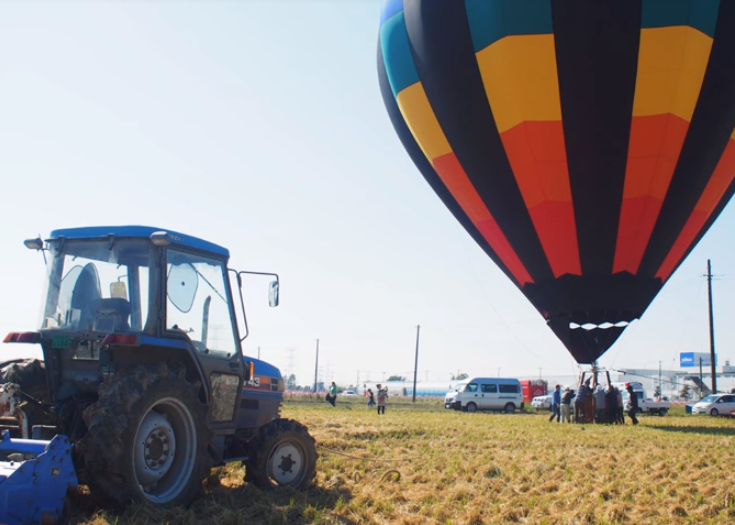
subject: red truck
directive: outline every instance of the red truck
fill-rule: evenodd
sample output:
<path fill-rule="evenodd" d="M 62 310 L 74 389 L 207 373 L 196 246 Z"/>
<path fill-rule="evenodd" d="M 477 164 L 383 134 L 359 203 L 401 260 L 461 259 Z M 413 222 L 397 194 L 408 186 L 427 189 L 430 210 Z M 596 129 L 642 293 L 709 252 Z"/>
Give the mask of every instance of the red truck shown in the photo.
<path fill-rule="evenodd" d="M 534 380 L 522 380 L 520 381 L 522 389 L 524 401 L 526 403 L 530 403 L 534 397 L 548 394 L 548 381 L 540 379 L 536 379 Z"/>

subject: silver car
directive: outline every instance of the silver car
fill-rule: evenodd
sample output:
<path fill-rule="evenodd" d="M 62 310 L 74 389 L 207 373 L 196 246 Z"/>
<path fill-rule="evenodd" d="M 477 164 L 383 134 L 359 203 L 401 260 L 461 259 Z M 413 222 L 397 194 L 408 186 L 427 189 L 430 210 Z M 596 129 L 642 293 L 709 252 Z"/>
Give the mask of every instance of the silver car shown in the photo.
<path fill-rule="evenodd" d="M 731 416 L 731 414 L 735 409 L 735 394 L 722 393 L 709 395 L 697 402 L 692 408 L 692 414 L 708 414 L 712 416 Z"/>
<path fill-rule="evenodd" d="M 531 406 L 536 409 L 549 409 L 551 405 L 552 395 L 543 395 L 541 396 L 537 396 L 533 398 L 531 402 Z"/>

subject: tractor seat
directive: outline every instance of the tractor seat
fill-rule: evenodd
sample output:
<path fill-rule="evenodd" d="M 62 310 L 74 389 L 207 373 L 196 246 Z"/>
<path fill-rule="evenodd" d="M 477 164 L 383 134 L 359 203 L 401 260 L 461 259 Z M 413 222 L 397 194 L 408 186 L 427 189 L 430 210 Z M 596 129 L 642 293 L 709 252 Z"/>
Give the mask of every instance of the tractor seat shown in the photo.
<path fill-rule="evenodd" d="M 121 298 L 104 298 L 95 300 L 91 304 L 91 309 L 93 313 L 93 330 L 99 332 L 105 332 L 109 333 L 113 332 L 130 331 L 130 327 L 128 321 L 130 315 L 131 309 L 130 303 L 126 300 Z"/>

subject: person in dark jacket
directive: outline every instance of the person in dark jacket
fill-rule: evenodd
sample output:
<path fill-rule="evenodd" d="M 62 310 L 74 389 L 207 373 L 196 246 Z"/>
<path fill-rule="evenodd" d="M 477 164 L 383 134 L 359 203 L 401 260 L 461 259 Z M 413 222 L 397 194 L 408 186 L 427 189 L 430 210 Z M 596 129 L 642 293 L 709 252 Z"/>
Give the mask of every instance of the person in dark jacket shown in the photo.
<path fill-rule="evenodd" d="M 557 422 L 561 422 L 560 421 L 561 412 L 560 414 L 561 399 L 561 385 L 557 384 L 553 393 L 551 397 L 551 415 L 548 422 L 552 422 L 555 417 Z"/>
<path fill-rule="evenodd" d="M 629 394 L 629 404 L 628 415 L 631 419 L 633 425 L 637 425 L 638 421 L 636 415 L 638 408 L 638 399 L 636 394 L 633 390 L 632 386 L 628 382 L 626 385 L 626 390 Z"/>
<path fill-rule="evenodd" d="M 375 405 L 374 393 L 373 392 L 371 388 L 366 391 L 368 395 L 367 407 L 371 407 Z"/>
<path fill-rule="evenodd" d="M 575 414 L 574 419 L 575 423 L 580 423 L 584 422 L 585 418 L 585 408 L 586 398 L 590 391 L 588 383 L 581 383 L 578 389 L 576 398 L 574 402 L 575 406 Z"/>
<path fill-rule="evenodd" d="M 574 391 L 567 387 L 566 386 L 564 393 L 561 398 L 561 416 L 562 422 L 571 423 L 570 413 L 571 415 L 571 401 L 574 396 Z"/>
<path fill-rule="evenodd" d="M 617 391 L 614 386 L 610 385 L 608 388 L 606 395 L 606 399 L 607 419 L 609 423 L 618 424 L 618 400 Z"/>

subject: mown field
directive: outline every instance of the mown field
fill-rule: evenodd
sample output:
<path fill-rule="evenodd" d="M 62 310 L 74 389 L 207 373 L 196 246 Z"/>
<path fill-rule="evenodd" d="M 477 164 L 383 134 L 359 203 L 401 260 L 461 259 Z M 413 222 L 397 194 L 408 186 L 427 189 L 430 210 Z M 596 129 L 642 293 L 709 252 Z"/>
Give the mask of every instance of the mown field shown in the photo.
<path fill-rule="evenodd" d="M 119 524 L 343 524 L 514 524 L 735 524 L 735 420 L 684 415 L 682 407 L 665 417 L 641 416 L 638 427 L 547 423 L 548 412 L 510 415 L 489 413 L 469 414 L 443 410 L 437 403 L 424 402 L 415 406 L 391 397 L 386 415 L 380 416 L 362 404 L 362 399 L 339 398 L 335 409 L 325 403 L 287 403 L 282 414 L 306 424 L 320 447 L 317 478 L 308 492 L 265 493 L 242 482 L 242 469 L 236 465 L 215 470 L 205 485 L 205 496 L 187 510 L 157 511 L 137 505 L 116 516 L 94 508 L 83 490 L 71 498 L 71 523 L 88 525 Z"/>

